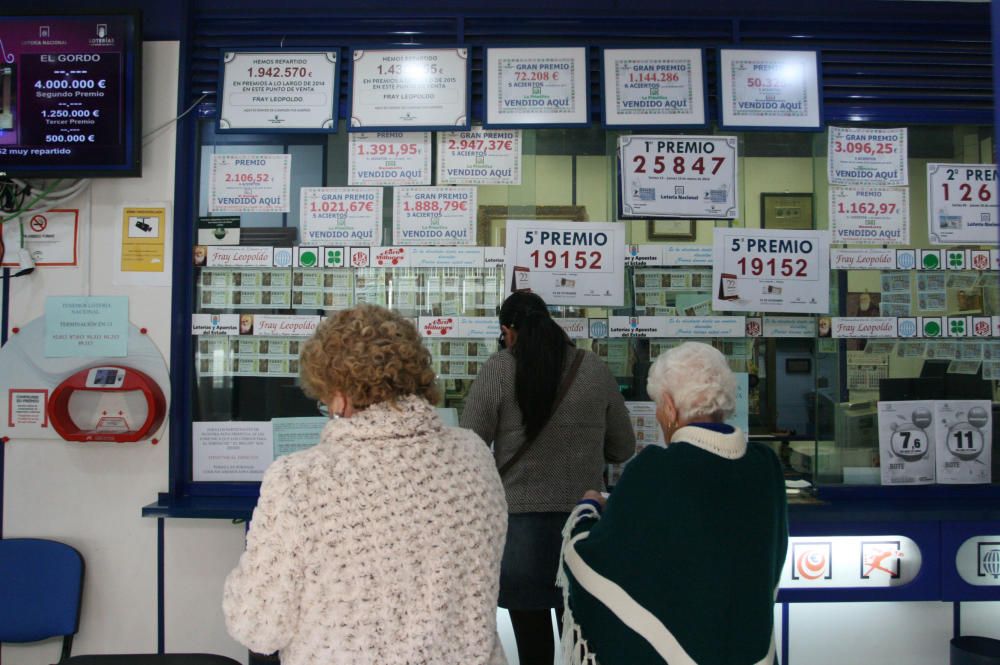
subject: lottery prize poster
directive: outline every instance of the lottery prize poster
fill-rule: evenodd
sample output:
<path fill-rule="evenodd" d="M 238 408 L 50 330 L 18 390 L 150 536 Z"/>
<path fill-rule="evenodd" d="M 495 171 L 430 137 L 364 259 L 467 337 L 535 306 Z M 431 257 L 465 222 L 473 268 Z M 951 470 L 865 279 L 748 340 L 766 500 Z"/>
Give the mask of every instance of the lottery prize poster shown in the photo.
<path fill-rule="evenodd" d="M 542 220 L 508 220 L 506 232 L 507 260 L 505 264 L 505 293 L 521 290 L 530 290 L 539 295 L 550 305 L 619 306 L 624 305 L 625 249 L 625 225 L 620 223 L 558 221 Z"/>
<path fill-rule="evenodd" d="M 932 244 L 985 244 L 996 247 L 1000 238 L 1000 226 L 998 222 L 998 170 L 996 164 L 927 164 L 927 210 L 929 218 L 929 236 Z"/>
<path fill-rule="evenodd" d="M 934 401 L 930 400 L 914 401 L 892 401 L 878 402 L 878 426 L 881 478 L 882 485 L 909 485 L 932 484 L 935 479 L 935 440 Z"/>
<path fill-rule="evenodd" d="M 208 213 L 252 212 L 267 213 L 287 213 L 290 209 L 289 191 L 291 154 L 212 154 L 209 180 Z"/>
<path fill-rule="evenodd" d="M 830 186 L 829 188 L 829 217 L 832 236 L 830 242 L 841 243 L 887 245 L 907 245 L 910 241 L 909 216 L 909 187 L 849 186 Z"/>
<path fill-rule="evenodd" d="M 712 310 L 717 311 L 741 311 L 827 314 L 829 309 L 829 233 L 824 231 L 802 231 L 719 228 L 714 230 L 713 293 Z"/>
<path fill-rule="evenodd" d="M 383 205 L 383 190 L 379 187 L 302 187 L 300 191 L 300 217 L 301 245 L 327 245 L 376 246 L 381 244 L 381 229 Z"/>
<path fill-rule="evenodd" d="M 532 48 L 485 48 L 484 126 L 495 128 L 523 125 L 568 127 L 589 125 L 589 98 L 587 49 L 583 47 L 536 47 Z"/>
<path fill-rule="evenodd" d="M 983 484 L 991 482 L 992 417 L 990 400 L 936 400 L 934 404 L 934 422 L 936 429 L 937 482 L 944 484 Z"/>
<path fill-rule="evenodd" d="M 393 224 L 393 245 L 476 245 L 476 231 L 477 191 L 475 187 L 449 187 L 400 187 L 394 189 Z"/>
<path fill-rule="evenodd" d="M 765 127 L 782 128 L 819 129 L 822 125 L 817 56 L 816 51 L 802 51 L 719 49 L 720 107 L 721 126 L 729 128 L 760 128 Z"/>
<path fill-rule="evenodd" d="M 223 79 L 219 95 L 220 104 L 219 131 L 316 131 L 335 132 L 337 127 L 336 105 L 338 101 L 339 79 L 338 55 L 336 51 L 310 52 L 276 51 L 251 52 L 227 51 L 222 55 Z"/>
<path fill-rule="evenodd" d="M 724 136 L 663 135 L 627 135 L 618 138 L 619 197 L 622 217 L 678 217 L 686 219 L 731 219 L 736 217 L 738 208 L 737 185 L 737 138 Z"/>
<path fill-rule="evenodd" d="M 349 135 L 348 184 L 352 186 L 393 186 L 430 185 L 432 179 L 431 150 L 431 132 L 356 132 Z"/>
<path fill-rule="evenodd" d="M 703 53 L 701 49 L 603 49 L 603 77 L 604 121 L 607 127 L 631 127 L 640 125 L 667 126 L 704 126 L 706 121 L 705 106 L 705 85 L 703 69 Z"/>
<path fill-rule="evenodd" d="M 469 62 L 467 48 L 436 49 L 356 49 L 352 52 L 350 128 L 385 129 L 445 129 L 469 127 L 469 95 L 468 84 Z"/>
<path fill-rule="evenodd" d="M 890 129 L 829 127 L 828 144 L 828 183 L 839 185 L 857 185 L 908 186 L 907 153 L 907 128 Z"/>
<path fill-rule="evenodd" d="M 520 130 L 489 130 L 474 126 L 470 131 L 438 132 L 437 183 L 443 185 L 447 184 L 468 185 L 520 185 L 522 164 L 522 138 Z"/>

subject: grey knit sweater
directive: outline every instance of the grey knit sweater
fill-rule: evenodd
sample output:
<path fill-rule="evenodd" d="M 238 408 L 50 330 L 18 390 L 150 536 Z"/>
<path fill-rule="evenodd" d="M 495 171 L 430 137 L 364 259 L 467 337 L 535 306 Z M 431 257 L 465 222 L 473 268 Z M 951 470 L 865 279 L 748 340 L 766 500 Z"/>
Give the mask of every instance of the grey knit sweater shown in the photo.
<path fill-rule="evenodd" d="M 606 463 L 621 463 L 634 454 L 635 439 L 623 398 L 609 369 L 594 353 L 586 352 L 575 379 L 566 396 L 527 452 L 505 475 L 503 482 L 510 513 L 541 512 L 569 512 L 587 489 L 603 489 L 603 471 Z M 488 444 L 492 443 L 498 466 L 510 459 L 524 442 L 522 415 L 515 396 L 515 359 L 507 349 L 494 354 L 482 367 L 469 392 L 461 418 L 461 426 L 473 430 Z M 567 345 L 564 373 L 569 371 L 575 349 Z"/>

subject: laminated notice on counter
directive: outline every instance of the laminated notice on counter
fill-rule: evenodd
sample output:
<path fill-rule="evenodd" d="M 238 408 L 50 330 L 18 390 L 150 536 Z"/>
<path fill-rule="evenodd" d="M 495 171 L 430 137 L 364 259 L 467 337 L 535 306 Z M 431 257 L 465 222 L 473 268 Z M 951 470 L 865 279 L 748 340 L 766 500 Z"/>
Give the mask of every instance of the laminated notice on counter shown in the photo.
<path fill-rule="evenodd" d="M 991 482 L 992 417 L 990 400 L 936 400 L 934 404 L 934 421 L 935 429 L 937 482 L 944 484 L 983 484 Z"/>
<path fill-rule="evenodd" d="M 934 402 L 929 400 L 917 401 L 890 401 L 878 403 L 878 427 L 882 485 L 907 485 L 930 484 L 935 481 L 935 439 Z"/>

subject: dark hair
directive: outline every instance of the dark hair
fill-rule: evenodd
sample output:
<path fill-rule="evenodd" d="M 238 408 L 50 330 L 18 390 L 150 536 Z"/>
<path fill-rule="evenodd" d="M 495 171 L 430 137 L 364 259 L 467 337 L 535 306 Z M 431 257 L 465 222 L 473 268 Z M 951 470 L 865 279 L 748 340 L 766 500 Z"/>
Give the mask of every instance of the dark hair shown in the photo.
<path fill-rule="evenodd" d="M 516 361 L 515 384 L 515 394 L 522 415 L 526 438 L 536 436 L 548 420 L 562 376 L 569 339 L 565 332 L 551 317 L 543 299 L 535 294 L 524 292 L 515 292 L 505 300 L 499 311 L 499 323 L 516 331 L 517 337 L 512 353 Z"/>

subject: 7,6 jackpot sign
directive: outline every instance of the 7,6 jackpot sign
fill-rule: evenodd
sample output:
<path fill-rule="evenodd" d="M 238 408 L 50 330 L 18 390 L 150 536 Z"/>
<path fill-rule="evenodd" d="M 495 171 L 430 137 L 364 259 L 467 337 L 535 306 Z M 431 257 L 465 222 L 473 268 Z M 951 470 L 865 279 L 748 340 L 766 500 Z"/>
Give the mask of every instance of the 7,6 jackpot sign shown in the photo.
<path fill-rule="evenodd" d="M 717 136 L 653 136 L 631 135 L 620 137 L 618 146 L 620 199 L 623 217 L 676 217 L 696 219 L 731 219 L 737 216 L 737 137 Z"/>

